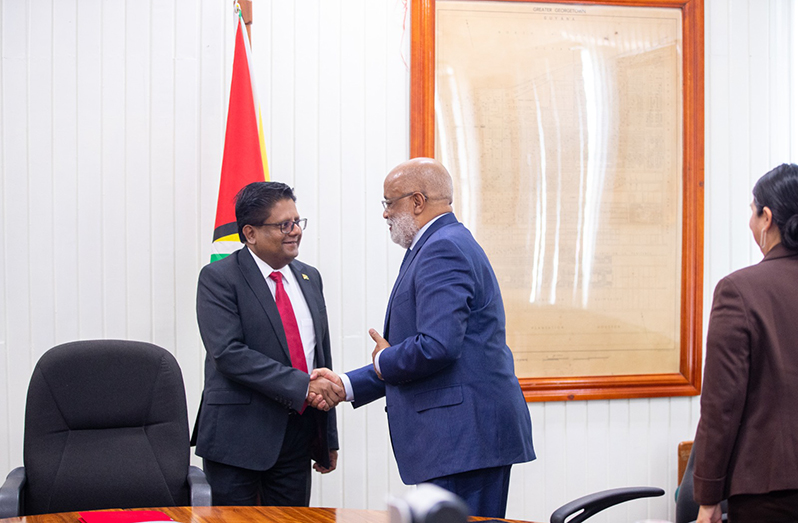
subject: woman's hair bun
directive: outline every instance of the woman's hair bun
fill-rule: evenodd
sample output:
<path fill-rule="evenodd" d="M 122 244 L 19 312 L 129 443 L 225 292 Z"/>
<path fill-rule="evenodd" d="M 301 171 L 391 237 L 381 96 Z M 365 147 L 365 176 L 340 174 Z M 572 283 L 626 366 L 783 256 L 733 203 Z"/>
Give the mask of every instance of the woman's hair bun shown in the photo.
<path fill-rule="evenodd" d="M 798 250 L 798 214 L 793 214 L 784 224 L 780 229 L 780 231 L 782 238 L 782 242 L 789 250 Z"/>

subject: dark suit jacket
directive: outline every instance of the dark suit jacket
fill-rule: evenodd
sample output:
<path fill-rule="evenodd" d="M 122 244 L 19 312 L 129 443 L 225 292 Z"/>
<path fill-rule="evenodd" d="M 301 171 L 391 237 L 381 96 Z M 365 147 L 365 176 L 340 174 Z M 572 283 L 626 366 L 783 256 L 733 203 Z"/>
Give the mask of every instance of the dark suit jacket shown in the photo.
<path fill-rule="evenodd" d="M 389 300 L 383 335 L 392 346 L 381 353 L 380 365 L 384 381 L 378 379 L 371 364 L 348 374 L 353 388 L 355 408 L 385 395 L 392 443 L 400 474 L 406 485 L 457 473 L 534 460 L 530 415 L 514 371 L 513 357 L 506 344 L 504 311 L 499 287 L 487 257 L 470 233 L 451 213 L 438 218 L 424 234 L 403 263 Z"/>
<path fill-rule="evenodd" d="M 694 497 L 700 504 L 714 504 L 731 495 L 766 493 L 772 491 L 798 488 L 798 352 L 798 254 L 778 244 L 756 265 L 739 270 L 721 280 L 715 290 L 706 343 L 706 364 L 701 402 L 701 415 L 695 440 Z"/>
<path fill-rule="evenodd" d="M 197 315 L 201 336 L 206 350 L 204 391 L 195 429 L 198 456 L 229 465 L 255 470 L 267 470 L 275 463 L 282 445 L 290 409 L 299 409 L 304 402 L 309 382 L 309 375 L 292 367 L 285 334 L 276 304 L 263 276 L 247 248 L 243 248 L 229 256 L 204 267 L 199 276 L 197 299 Z M 331 367 L 330 339 L 321 279 L 317 269 L 295 260 L 289 266 L 295 275 L 309 307 L 314 325 L 317 345 L 315 353 L 316 367 Z M 335 415 L 333 410 L 327 413 L 311 409 L 319 427 L 326 427 L 326 431 L 318 431 L 316 459 L 325 462 L 330 449 L 338 449 Z"/>

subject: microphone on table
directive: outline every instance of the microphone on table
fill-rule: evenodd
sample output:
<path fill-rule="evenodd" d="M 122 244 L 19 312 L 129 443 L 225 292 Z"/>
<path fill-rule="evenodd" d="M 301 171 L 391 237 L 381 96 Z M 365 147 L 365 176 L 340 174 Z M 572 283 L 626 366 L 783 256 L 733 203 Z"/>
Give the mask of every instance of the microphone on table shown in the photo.
<path fill-rule="evenodd" d="M 392 497 L 387 501 L 390 517 L 390 523 L 466 523 L 468 518 L 468 508 L 464 501 L 454 494 L 438 486 L 427 483 L 418 484 L 416 489 L 399 498 Z"/>

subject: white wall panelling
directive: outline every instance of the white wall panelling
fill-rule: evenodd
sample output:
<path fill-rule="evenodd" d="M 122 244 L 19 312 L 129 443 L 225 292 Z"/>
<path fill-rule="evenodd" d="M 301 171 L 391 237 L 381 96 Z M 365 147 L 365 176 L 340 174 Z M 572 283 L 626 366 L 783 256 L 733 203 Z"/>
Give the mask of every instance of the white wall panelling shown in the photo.
<path fill-rule="evenodd" d="M 230 1 L 137 2 L 130 0 L 3 0 L 0 15 L 0 391 L 0 475 L 21 463 L 25 391 L 34 362 L 49 347 L 68 340 L 105 337 L 149 340 L 175 352 L 183 370 L 192 419 L 199 401 L 204 353 L 197 332 L 194 308 L 196 275 L 209 258 L 227 106 L 235 24 Z M 372 347 L 366 329 L 382 326 L 384 307 L 403 252 L 389 241 L 380 208 L 383 174 L 408 155 L 409 24 L 403 0 L 254 0 L 253 52 L 272 177 L 297 187 L 299 209 L 309 220 L 300 258 L 319 267 L 323 274 L 336 364 L 340 370 L 366 364 Z M 792 0 L 706 0 L 706 209 L 705 320 L 715 283 L 730 271 L 760 259 L 747 228 L 750 187 L 760 173 L 798 154 L 798 135 L 790 127 L 798 111 L 797 11 Z M 529 403 L 539 460 L 513 470 L 508 518 L 545 521 L 553 509 L 570 499 L 600 489 L 634 483 L 665 487 L 667 496 L 614 508 L 595 521 L 624 521 L 673 517 L 677 442 L 692 438 L 699 415 L 697 398 Z M 387 495 L 404 493 L 390 448 L 382 401 L 363 409 L 339 408 L 342 450 L 338 471 L 314 478 L 313 505 L 382 509 Z"/>

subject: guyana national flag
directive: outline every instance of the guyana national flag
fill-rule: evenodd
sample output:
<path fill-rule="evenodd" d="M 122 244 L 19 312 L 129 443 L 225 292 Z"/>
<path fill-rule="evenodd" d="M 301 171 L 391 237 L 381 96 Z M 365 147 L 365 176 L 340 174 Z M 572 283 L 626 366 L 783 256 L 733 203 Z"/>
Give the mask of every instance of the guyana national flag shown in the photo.
<path fill-rule="evenodd" d="M 260 108 L 256 93 L 250 48 L 243 19 L 239 12 L 225 139 L 211 258 L 211 262 L 221 259 L 241 248 L 241 243 L 238 236 L 234 206 L 235 196 L 241 188 L 252 182 L 269 180 L 269 175 Z"/>

